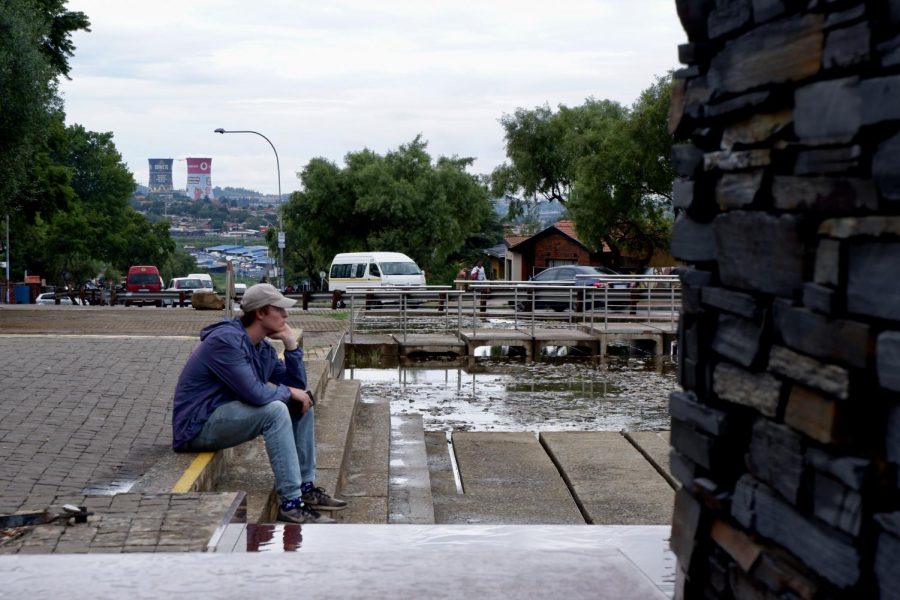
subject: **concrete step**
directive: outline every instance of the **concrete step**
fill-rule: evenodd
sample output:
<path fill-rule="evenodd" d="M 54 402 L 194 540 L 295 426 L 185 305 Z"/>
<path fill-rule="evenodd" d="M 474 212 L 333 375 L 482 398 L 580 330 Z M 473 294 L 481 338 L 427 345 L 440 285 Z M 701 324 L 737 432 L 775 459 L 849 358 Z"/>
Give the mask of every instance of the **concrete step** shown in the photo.
<path fill-rule="evenodd" d="M 439 438 L 429 433 L 427 437 L 436 523 L 529 524 L 583 524 L 584 520 L 564 481 L 537 438 L 533 433 L 504 433 L 458 432 L 451 437 L 464 493 L 458 494 L 452 472 L 447 472 L 450 461 L 446 440 L 442 445 Z"/>
<path fill-rule="evenodd" d="M 349 459 L 346 470 L 346 476 L 337 488 L 338 496 L 348 501 L 349 505 L 346 509 L 333 512 L 332 516 L 341 523 L 353 523 L 384 524 L 388 522 L 389 468 L 390 440 L 390 404 L 388 400 L 381 399 L 370 401 L 360 400 L 352 425 L 353 429 L 352 439 L 349 445 Z"/>
<path fill-rule="evenodd" d="M 670 523 L 674 494 L 673 489 L 636 448 L 618 432 L 546 432 L 540 434 L 540 440 L 566 480 L 588 523 L 624 525 L 653 525 Z"/>
<path fill-rule="evenodd" d="M 330 380 L 323 396 L 319 399 L 316 409 L 317 469 L 317 485 L 325 488 L 328 493 L 333 494 L 340 490 L 346 477 L 346 473 L 354 431 L 352 425 L 358 409 L 360 396 L 360 382 L 352 380 Z"/>
<path fill-rule="evenodd" d="M 423 420 L 422 415 L 392 415 L 391 422 L 389 500 L 389 522 L 408 524 L 434 524 L 434 507 L 427 461 Z"/>

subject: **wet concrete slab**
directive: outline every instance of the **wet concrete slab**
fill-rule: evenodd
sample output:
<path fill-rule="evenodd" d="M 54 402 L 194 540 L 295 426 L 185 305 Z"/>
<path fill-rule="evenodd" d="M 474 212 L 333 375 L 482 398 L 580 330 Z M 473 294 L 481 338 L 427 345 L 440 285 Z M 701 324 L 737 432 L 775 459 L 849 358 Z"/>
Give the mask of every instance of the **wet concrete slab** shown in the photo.
<path fill-rule="evenodd" d="M 283 551 L 230 554 L 157 554 L 0 557 L 0 579 L 9 597 L 128 598 L 190 597 L 203 598 L 293 597 L 300 590 L 314 590 L 333 598 L 395 598 L 399 597 L 458 598 L 545 598 L 549 595 L 570 599 L 606 597 L 621 599 L 665 598 L 670 591 L 674 563 L 665 559 L 664 550 L 668 528 L 652 528 L 648 531 L 614 531 L 608 528 L 576 526 L 352 526 L 313 525 L 270 530 Z"/>
<path fill-rule="evenodd" d="M 670 523 L 675 493 L 668 483 L 638 451 L 618 432 L 545 432 L 540 434 L 541 440 L 571 487 L 574 495 L 590 523 L 644 525 Z"/>
<path fill-rule="evenodd" d="M 623 436 L 637 448 L 652 465 L 667 481 L 674 490 L 680 485 L 669 470 L 670 431 L 636 431 L 634 432 L 623 432 Z"/>
<path fill-rule="evenodd" d="M 346 467 L 344 480 L 337 489 L 337 496 L 348 501 L 348 505 L 345 509 L 333 512 L 331 516 L 339 522 L 385 524 L 388 520 L 390 429 L 390 403 L 385 400 L 369 400 L 359 402 L 352 426 L 354 436 L 348 443 L 349 458 Z"/>
<path fill-rule="evenodd" d="M 446 503 L 439 518 L 436 506 L 436 521 L 447 523 L 542 524 L 580 524 L 584 521 L 562 478 L 533 433 L 503 433 L 457 432 L 452 437 L 464 493 L 456 498 L 452 504 Z"/>
<path fill-rule="evenodd" d="M 422 415 L 391 415 L 391 435 L 389 479 L 389 523 L 408 524 L 434 524 L 434 510 L 430 479 L 428 469 Z"/>

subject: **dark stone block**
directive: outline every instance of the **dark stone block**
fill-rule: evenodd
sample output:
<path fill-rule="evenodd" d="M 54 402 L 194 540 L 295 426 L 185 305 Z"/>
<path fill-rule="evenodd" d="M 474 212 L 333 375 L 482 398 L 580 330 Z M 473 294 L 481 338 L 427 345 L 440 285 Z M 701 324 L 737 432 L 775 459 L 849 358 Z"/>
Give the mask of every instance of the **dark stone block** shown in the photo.
<path fill-rule="evenodd" d="M 897 275 L 896 265 L 900 264 L 900 242 L 869 242 L 849 245 L 848 254 L 847 310 L 851 313 L 900 321 L 900 279 Z"/>
<path fill-rule="evenodd" d="M 760 309 L 755 298 L 751 295 L 719 287 L 710 286 L 702 287 L 702 301 L 705 305 L 723 310 L 748 319 L 757 319 L 760 315 L 759 311 Z"/>
<path fill-rule="evenodd" d="M 773 181 L 772 193 L 776 209 L 788 210 L 846 211 L 867 210 L 876 210 L 878 206 L 878 199 L 876 190 L 871 180 L 846 178 L 846 179 L 818 177 L 798 177 L 776 176 Z"/>
<path fill-rule="evenodd" d="M 860 23 L 854 26 L 833 30 L 826 36 L 823 63 L 826 68 L 845 68 L 866 63 L 871 60 L 871 36 L 868 23 Z"/>
<path fill-rule="evenodd" d="M 836 365 L 827 364 L 780 346 L 773 346 L 769 356 L 768 371 L 777 374 L 845 401 L 849 397 L 850 378 L 847 370 Z"/>
<path fill-rule="evenodd" d="M 706 43 L 687 43 L 678 46 L 679 63 L 688 65 L 701 64 L 706 64 L 713 53 L 713 45 Z"/>
<path fill-rule="evenodd" d="M 712 40 L 738 31 L 746 27 L 752 22 L 751 5 L 749 0 L 734 0 L 722 4 L 711 12 L 708 18 L 707 29 L 708 35 Z"/>
<path fill-rule="evenodd" d="M 676 219 L 672 227 L 671 242 L 671 253 L 676 259 L 688 262 L 709 262 L 716 259 L 716 240 L 713 223 L 700 223 L 683 214 Z"/>
<path fill-rule="evenodd" d="M 830 29 L 862 19 L 865 15 L 866 6 L 863 3 L 840 12 L 834 12 L 827 14 L 825 22 L 826 29 Z"/>
<path fill-rule="evenodd" d="M 760 169 L 749 173 L 726 173 L 720 179 L 716 188 L 716 199 L 720 208 L 724 211 L 747 208 L 754 203 L 762 185 L 764 171 Z"/>
<path fill-rule="evenodd" d="M 841 285 L 842 259 L 841 244 L 838 240 L 824 239 L 818 242 L 815 258 L 814 277 L 814 281 L 819 284 L 835 286 Z"/>
<path fill-rule="evenodd" d="M 716 365 L 713 375 L 713 390 L 718 397 L 729 402 L 749 407 L 766 416 L 777 417 L 781 403 L 783 384 L 780 380 L 767 373 L 751 373 L 725 362 Z"/>
<path fill-rule="evenodd" d="M 708 73 L 709 85 L 719 94 L 739 93 L 762 86 L 803 80 L 813 76 L 820 71 L 823 47 L 823 19 L 821 15 L 810 14 L 780 20 L 758 27 L 730 42 L 711 61 Z"/>
<path fill-rule="evenodd" d="M 676 0 L 676 9 L 680 20 L 689 40 L 694 41 L 702 41 L 707 39 L 707 24 L 708 16 L 711 11 L 716 5 L 716 0 Z"/>
<path fill-rule="evenodd" d="M 807 308 L 824 315 L 833 315 L 839 311 L 839 306 L 837 302 L 838 295 L 834 289 L 814 283 L 805 283 L 803 290 L 803 303 Z"/>
<path fill-rule="evenodd" d="M 758 23 L 762 23 L 773 19 L 782 15 L 785 11 L 785 2 L 782 0 L 753 0 L 753 12 L 754 20 Z"/>
<path fill-rule="evenodd" d="M 693 203 L 694 197 L 694 181 L 689 179 L 676 179 L 673 185 L 673 207 L 679 209 L 689 209 Z"/>
<path fill-rule="evenodd" d="M 701 530 L 703 522 L 703 512 L 701 503 L 690 494 L 683 486 L 676 492 L 673 513 L 673 518 L 670 542 L 670 547 L 684 569 L 689 569 L 693 561 L 694 552 L 697 546 L 697 539 L 707 533 Z"/>
<path fill-rule="evenodd" d="M 845 173 L 858 170 L 861 154 L 861 148 L 855 144 L 854 146 L 827 149 L 802 151 L 798 153 L 795 168 L 795 174 L 803 176 L 807 175 Z"/>
<path fill-rule="evenodd" d="M 764 333 L 764 326 L 760 323 L 726 314 L 721 314 L 718 319 L 716 331 L 711 346 L 714 351 L 744 367 L 750 367 L 755 364 L 760 355 Z"/>
<path fill-rule="evenodd" d="M 667 116 L 667 125 L 669 133 L 673 135 L 677 138 L 685 138 L 695 126 L 695 120 L 686 114 L 686 100 L 687 80 L 673 80 L 672 89 Z"/>
<path fill-rule="evenodd" d="M 669 458 L 670 456 L 670 471 L 675 479 L 681 483 L 685 488 L 690 489 L 695 479 L 703 473 L 697 464 L 692 461 L 685 456 L 673 449 L 670 449 Z"/>
<path fill-rule="evenodd" d="M 696 77 L 701 74 L 700 67 L 696 65 L 691 66 L 675 70 L 672 75 L 673 79 L 688 79 Z"/>
<path fill-rule="evenodd" d="M 874 519 L 878 524 L 882 530 L 895 536 L 900 537 L 900 512 L 893 512 L 891 513 L 880 513 L 875 515 Z"/>
<path fill-rule="evenodd" d="M 854 537 L 859 536 L 862 520 L 862 496 L 857 492 L 850 489 L 834 479 L 821 474 L 816 474 L 813 479 L 813 511 L 816 516 L 829 525 Z"/>
<path fill-rule="evenodd" d="M 770 140 L 777 134 L 783 131 L 789 126 L 793 124 L 793 109 L 782 109 L 774 112 L 757 112 L 748 118 L 733 124 L 728 124 L 724 130 L 722 136 L 721 147 L 730 150 L 740 146 L 753 146 Z"/>
<path fill-rule="evenodd" d="M 895 600 L 900 599 L 900 579 L 897 575 L 897 567 L 900 563 L 900 537 L 887 533 L 881 533 L 878 537 L 875 559 L 874 570 L 879 592 L 879 597 L 883 600 Z"/>
<path fill-rule="evenodd" d="M 900 237 L 900 217 L 880 215 L 876 216 L 869 216 L 838 218 L 832 218 L 821 222 L 817 231 L 820 236 L 838 239 L 847 239 L 857 237 L 891 237 L 895 239 Z"/>
<path fill-rule="evenodd" d="M 720 457 L 714 452 L 715 440 L 711 437 L 697 430 L 683 421 L 673 418 L 671 422 L 671 444 L 680 453 L 707 470 L 711 469 L 713 464 L 720 462 Z"/>
<path fill-rule="evenodd" d="M 881 66 L 887 68 L 900 65 L 900 35 L 878 45 L 877 49 L 880 56 Z"/>
<path fill-rule="evenodd" d="M 897 100 L 900 95 L 900 74 L 886 77 L 873 78 L 864 80 L 860 83 L 860 94 L 862 101 L 862 125 L 870 125 L 890 121 L 900 120 L 900 104 Z"/>
<path fill-rule="evenodd" d="M 802 141 L 808 143 L 843 143 L 851 141 L 857 133 L 861 124 L 861 100 L 859 90 L 859 81 L 856 76 L 841 79 L 818 82 L 798 88 L 795 93 L 794 131 Z"/>
<path fill-rule="evenodd" d="M 697 288 L 682 288 L 682 312 L 690 314 L 697 314 L 702 311 L 701 294 L 701 289 Z"/>
<path fill-rule="evenodd" d="M 801 291 L 803 283 L 804 246 L 802 242 L 800 220 L 796 217 L 788 215 L 774 216 L 763 213 L 742 211 L 734 211 L 718 216 L 714 221 L 717 259 L 722 282 L 728 286 L 782 296 L 791 297 Z"/>
<path fill-rule="evenodd" d="M 741 523 L 756 530 L 759 534 L 783 546 L 819 575 L 840 588 L 850 588 L 859 582 L 861 571 L 861 557 L 859 551 L 846 535 L 807 519 L 769 489 L 749 476 L 744 476 L 738 481 L 732 506 L 732 514 Z"/>
<path fill-rule="evenodd" d="M 891 391 L 900 391 L 900 331 L 887 331 L 880 334 L 877 339 L 877 346 L 876 361 L 879 385 Z"/>
<path fill-rule="evenodd" d="M 766 418 L 759 418 L 755 423 L 747 457 L 748 468 L 755 477 L 771 486 L 792 504 L 797 503 L 804 473 L 804 454 L 805 446 L 801 437 L 789 427 L 775 423 Z"/>
<path fill-rule="evenodd" d="M 886 453 L 888 460 L 900 466 L 900 403 L 891 407 L 888 412 L 885 443 L 886 449 Z"/>
<path fill-rule="evenodd" d="M 850 437 L 845 431 L 849 426 L 851 419 L 847 418 L 845 409 L 837 401 L 821 393 L 799 385 L 793 385 L 785 409 L 784 421 L 788 425 L 811 438 L 824 444 L 833 444 L 842 443 Z"/>
<path fill-rule="evenodd" d="M 775 325 L 784 341 L 789 347 L 809 355 L 827 360 L 840 362 L 853 367 L 865 368 L 869 357 L 874 351 L 874 342 L 870 326 L 860 322 L 841 319 L 829 319 L 804 308 L 789 308 L 776 313 Z"/>
<path fill-rule="evenodd" d="M 710 285 L 712 275 L 709 271 L 688 267 L 678 267 L 675 272 L 678 276 L 683 286 L 688 287 L 694 287 L 698 288 Z"/>
<path fill-rule="evenodd" d="M 767 91 L 758 91 L 749 93 L 708 104 L 705 108 L 705 116 L 712 118 L 726 116 L 731 120 L 744 114 L 748 114 L 759 112 L 760 107 L 765 106 L 772 98 L 772 93 Z"/>
<path fill-rule="evenodd" d="M 696 395 L 691 392 L 672 392 L 669 398 L 669 412 L 672 417 L 689 424 L 696 428 L 715 436 L 723 436 L 727 430 L 727 415 L 723 412 L 712 408 L 697 401 Z"/>
<path fill-rule="evenodd" d="M 690 144 L 673 144 L 671 152 L 671 159 L 673 168 L 678 176 L 686 178 L 690 178 L 694 177 L 702 170 L 704 152 L 699 148 Z"/>
<path fill-rule="evenodd" d="M 900 134 L 896 134 L 879 145 L 872 159 L 872 175 L 882 196 L 890 200 L 900 200 L 900 171 L 897 167 L 900 162 Z"/>
<path fill-rule="evenodd" d="M 716 170 L 725 171 L 737 171 L 768 166 L 771 162 L 771 152 L 767 149 L 761 149 L 757 150 L 735 151 L 723 151 L 706 153 L 704 157 L 704 168 L 708 171 Z"/>
<path fill-rule="evenodd" d="M 811 447 L 806 450 L 806 461 L 809 466 L 816 471 L 827 474 L 839 481 L 849 488 L 860 492 L 870 474 L 872 462 L 867 459 L 853 456 L 833 455 L 820 448 Z"/>
<path fill-rule="evenodd" d="M 896 25 L 900 25 L 900 0 L 888 0 L 889 13 L 891 22 Z"/>

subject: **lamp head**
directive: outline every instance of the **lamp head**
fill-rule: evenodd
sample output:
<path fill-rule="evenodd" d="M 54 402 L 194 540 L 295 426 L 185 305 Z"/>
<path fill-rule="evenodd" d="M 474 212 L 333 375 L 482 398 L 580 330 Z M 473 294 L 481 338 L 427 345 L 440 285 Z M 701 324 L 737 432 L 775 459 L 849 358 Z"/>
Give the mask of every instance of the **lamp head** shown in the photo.
<path fill-rule="evenodd" d="M 213 131 L 220 134 L 222 134 L 226 133 L 226 130 L 223 128 L 218 128 Z"/>

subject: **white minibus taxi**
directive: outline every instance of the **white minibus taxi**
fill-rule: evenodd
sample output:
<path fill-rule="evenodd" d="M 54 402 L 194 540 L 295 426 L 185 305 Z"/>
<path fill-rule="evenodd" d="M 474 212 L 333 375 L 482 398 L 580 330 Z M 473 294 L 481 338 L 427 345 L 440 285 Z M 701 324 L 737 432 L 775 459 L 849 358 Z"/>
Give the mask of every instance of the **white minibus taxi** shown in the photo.
<path fill-rule="evenodd" d="M 421 286 L 426 284 L 424 273 L 412 259 L 404 254 L 392 252 L 359 252 L 355 253 L 340 253 L 335 256 L 329 270 L 328 291 L 345 291 L 350 288 L 389 286 Z"/>

